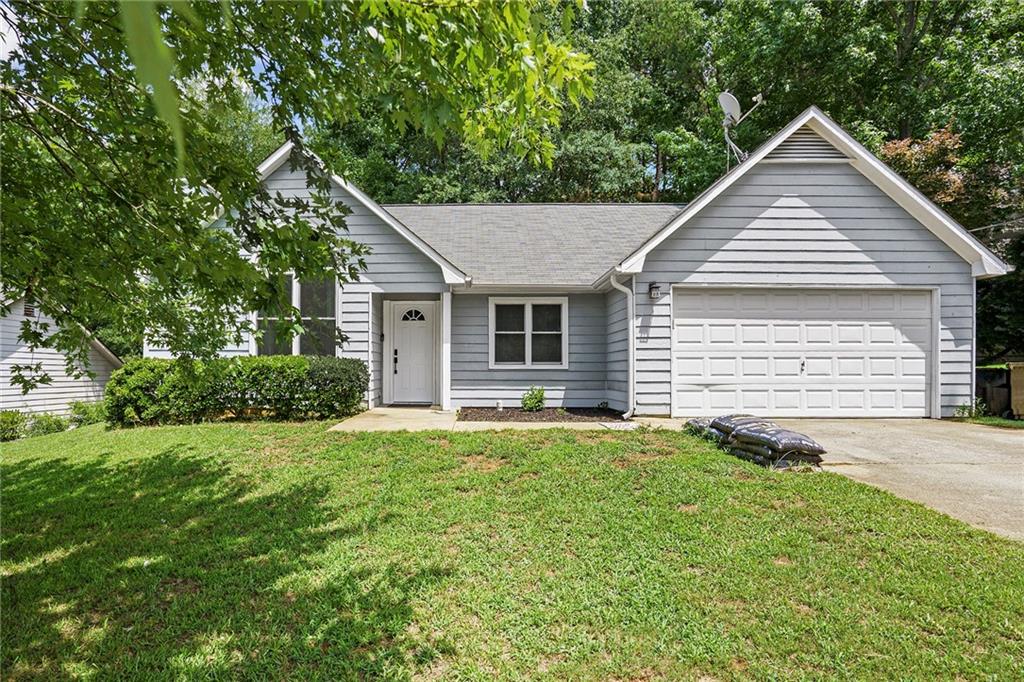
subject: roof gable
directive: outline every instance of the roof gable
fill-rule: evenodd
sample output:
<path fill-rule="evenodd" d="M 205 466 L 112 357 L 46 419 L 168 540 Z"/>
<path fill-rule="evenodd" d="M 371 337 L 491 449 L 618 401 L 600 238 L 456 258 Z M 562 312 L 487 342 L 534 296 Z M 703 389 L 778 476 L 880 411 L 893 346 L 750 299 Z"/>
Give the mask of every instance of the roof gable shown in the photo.
<path fill-rule="evenodd" d="M 358 188 L 332 172 L 330 179 L 356 201 L 395 231 L 440 267 L 446 284 L 464 284 L 468 276 L 442 255 L 438 251 Z M 265 181 L 276 171 L 288 161 L 295 146 L 289 140 L 269 156 L 257 169 L 261 181 Z M 326 165 L 316 156 L 312 157 L 326 169 Z"/>
<path fill-rule="evenodd" d="M 747 160 L 735 167 L 689 204 L 685 210 L 650 239 L 619 263 L 613 270 L 628 273 L 641 272 L 647 254 L 660 244 L 759 163 L 783 163 L 804 161 L 848 163 L 878 187 L 972 266 L 973 275 L 980 278 L 1001 275 L 1009 271 L 1009 267 L 947 214 L 877 158 L 817 108 L 812 106 L 754 152 Z M 829 152 L 828 146 L 839 153 Z"/>

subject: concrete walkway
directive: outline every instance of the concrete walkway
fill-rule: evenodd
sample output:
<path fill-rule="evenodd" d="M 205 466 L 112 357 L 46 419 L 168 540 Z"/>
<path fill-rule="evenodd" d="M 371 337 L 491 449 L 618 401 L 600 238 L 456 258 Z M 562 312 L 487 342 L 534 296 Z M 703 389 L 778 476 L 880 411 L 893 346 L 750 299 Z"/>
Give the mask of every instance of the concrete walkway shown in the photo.
<path fill-rule="evenodd" d="M 456 411 L 444 411 L 432 408 L 402 407 L 376 407 L 349 418 L 333 426 L 328 430 L 346 432 L 422 431 L 437 430 L 462 432 L 471 431 L 510 430 L 535 430 L 557 428 L 576 430 L 599 430 L 613 428 L 601 422 L 479 422 L 457 421 Z"/>

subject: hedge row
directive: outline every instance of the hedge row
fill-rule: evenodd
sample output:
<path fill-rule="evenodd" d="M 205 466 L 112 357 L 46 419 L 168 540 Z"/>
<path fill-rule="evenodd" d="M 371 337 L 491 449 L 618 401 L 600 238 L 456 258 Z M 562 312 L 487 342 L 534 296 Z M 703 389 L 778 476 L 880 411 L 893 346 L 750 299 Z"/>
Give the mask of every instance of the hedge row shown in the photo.
<path fill-rule="evenodd" d="M 106 387 L 105 400 L 108 422 L 116 426 L 192 423 L 211 419 L 253 417 L 283 419 L 340 417 L 357 411 L 369 385 L 365 362 L 348 358 L 285 356 L 261 356 L 257 357 L 223 358 L 206 361 L 143 359 L 131 361 L 113 373 Z"/>

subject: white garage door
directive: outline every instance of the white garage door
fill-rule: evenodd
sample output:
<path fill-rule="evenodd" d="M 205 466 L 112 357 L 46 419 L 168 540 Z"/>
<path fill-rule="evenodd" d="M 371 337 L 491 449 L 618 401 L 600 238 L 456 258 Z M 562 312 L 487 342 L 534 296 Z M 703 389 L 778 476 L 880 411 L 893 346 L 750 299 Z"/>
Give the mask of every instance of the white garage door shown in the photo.
<path fill-rule="evenodd" d="M 779 416 L 883 416 L 928 417 L 932 367 L 932 295 L 926 291 L 862 290 L 700 289 L 677 288 L 673 294 L 673 412 L 677 415 L 715 415 L 737 411 Z"/>

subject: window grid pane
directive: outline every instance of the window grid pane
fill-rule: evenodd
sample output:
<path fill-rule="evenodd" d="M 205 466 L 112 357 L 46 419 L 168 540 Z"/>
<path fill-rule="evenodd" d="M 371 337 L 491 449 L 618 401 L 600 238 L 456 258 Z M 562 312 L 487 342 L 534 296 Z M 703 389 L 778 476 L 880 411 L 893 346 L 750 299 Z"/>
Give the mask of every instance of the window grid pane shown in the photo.
<path fill-rule="evenodd" d="M 534 333 L 531 340 L 532 362 L 539 364 L 562 364 L 562 333 Z"/>
<path fill-rule="evenodd" d="M 258 324 L 259 343 L 257 349 L 257 355 L 290 355 L 292 352 L 292 344 L 291 339 L 282 339 L 277 335 L 278 327 L 278 322 L 275 320 L 261 320 Z"/>
<path fill-rule="evenodd" d="M 495 330 L 499 332 L 525 332 L 525 306 L 521 304 L 498 304 L 494 306 L 495 310 Z"/>
<path fill-rule="evenodd" d="M 502 364 L 525 364 L 526 357 L 525 352 L 525 345 L 526 335 L 523 333 L 499 333 L 495 334 L 494 348 L 495 362 Z"/>
<path fill-rule="evenodd" d="M 327 318 L 333 318 L 335 314 L 335 287 L 333 278 L 299 283 L 300 293 L 300 309 L 303 317 Z"/>
<path fill-rule="evenodd" d="M 319 319 L 303 318 L 302 324 L 306 332 L 299 336 L 299 354 L 314 356 L 334 356 L 336 352 L 335 319 Z"/>
<path fill-rule="evenodd" d="M 561 332 L 562 308 L 561 304 L 534 304 L 532 307 L 532 330 L 535 332 Z"/>

